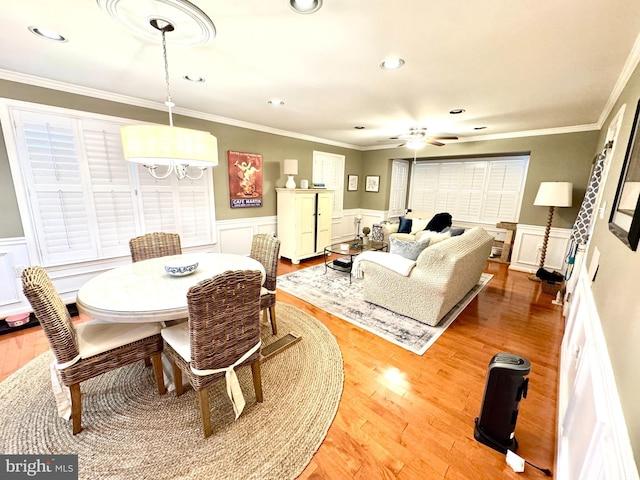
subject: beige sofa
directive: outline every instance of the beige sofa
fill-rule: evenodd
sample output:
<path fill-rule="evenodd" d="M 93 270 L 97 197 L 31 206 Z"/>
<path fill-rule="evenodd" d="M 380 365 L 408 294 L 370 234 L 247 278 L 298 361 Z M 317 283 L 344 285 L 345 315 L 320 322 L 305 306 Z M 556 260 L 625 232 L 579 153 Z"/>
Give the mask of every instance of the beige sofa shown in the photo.
<path fill-rule="evenodd" d="M 418 257 L 415 265 L 407 277 L 376 262 L 364 259 L 358 265 L 364 276 L 364 299 L 398 313 L 415 319 L 432 326 L 437 325 L 444 315 L 457 303 L 477 284 L 490 254 L 494 238 L 480 227 L 473 227 L 461 235 L 444 240 L 426 248 Z"/>
<path fill-rule="evenodd" d="M 424 212 L 410 212 L 405 217 L 413 220 L 417 220 L 412 227 L 413 233 L 397 233 L 400 224 L 397 221 L 393 223 L 383 223 L 382 226 L 384 237 L 384 242 L 389 244 L 389 239 L 391 235 L 402 240 L 409 241 L 419 240 L 420 232 L 423 231 L 427 223 L 434 215 L 434 213 Z M 416 233 L 419 236 L 416 238 Z"/>

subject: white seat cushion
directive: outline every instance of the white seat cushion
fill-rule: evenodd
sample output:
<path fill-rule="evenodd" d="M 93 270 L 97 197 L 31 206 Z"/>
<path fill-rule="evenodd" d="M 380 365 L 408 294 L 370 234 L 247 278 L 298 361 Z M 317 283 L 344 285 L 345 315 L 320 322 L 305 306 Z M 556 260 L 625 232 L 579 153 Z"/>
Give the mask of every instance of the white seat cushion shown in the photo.
<path fill-rule="evenodd" d="M 159 324 L 155 323 L 122 323 L 102 322 L 97 320 L 93 320 L 88 322 L 76 325 L 80 358 L 85 359 L 113 349 L 148 337 L 160 333 L 161 328 Z"/>
<path fill-rule="evenodd" d="M 189 326 L 188 322 L 184 322 L 162 329 L 161 334 L 164 341 L 174 349 L 186 362 L 190 362 L 190 349 Z"/>

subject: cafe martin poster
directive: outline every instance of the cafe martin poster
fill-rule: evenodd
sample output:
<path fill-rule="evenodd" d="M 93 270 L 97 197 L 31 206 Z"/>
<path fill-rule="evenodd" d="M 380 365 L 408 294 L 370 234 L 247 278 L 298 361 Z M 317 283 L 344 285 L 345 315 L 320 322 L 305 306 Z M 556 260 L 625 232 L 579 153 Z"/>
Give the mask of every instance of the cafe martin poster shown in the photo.
<path fill-rule="evenodd" d="M 246 153 L 234 151 L 228 151 L 228 162 L 229 182 L 230 204 L 231 208 L 262 207 L 262 156 L 258 154 Z"/>

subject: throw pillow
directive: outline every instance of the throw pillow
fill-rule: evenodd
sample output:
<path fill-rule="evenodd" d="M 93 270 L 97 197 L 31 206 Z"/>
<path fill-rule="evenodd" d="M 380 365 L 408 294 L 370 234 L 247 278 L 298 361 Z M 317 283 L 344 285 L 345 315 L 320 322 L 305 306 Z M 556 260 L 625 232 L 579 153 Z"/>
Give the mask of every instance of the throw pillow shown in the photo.
<path fill-rule="evenodd" d="M 412 218 L 412 224 L 410 233 L 414 235 L 420 231 L 424 230 L 429 220 L 425 219 L 418 219 L 414 218 L 413 220 Z"/>
<path fill-rule="evenodd" d="M 397 233 L 411 233 L 412 221 L 412 219 L 403 217 L 398 218 L 400 221 Z"/>
<path fill-rule="evenodd" d="M 428 240 L 430 245 L 440 242 L 447 239 L 451 237 L 451 232 L 436 232 L 427 230 L 423 230 L 425 231 L 419 232 L 416 236 L 416 241 L 420 241 L 420 242 Z"/>
<path fill-rule="evenodd" d="M 452 223 L 452 217 L 450 213 L 442 212 L 444 213 L 439 213 L 435 215 L 429 222 L 426 226 L 425 230 L 429 230 L 439 232 L 443 231 L 447 227 L 451 227 Z"/>
<path fill-rule="evenodd" d="M 430 242 L 428 238 L 424 241 L 405 241 L 390 237 L 390 253 L 394 253 L 415 261 L 423 250 L 427 248 Z"/>

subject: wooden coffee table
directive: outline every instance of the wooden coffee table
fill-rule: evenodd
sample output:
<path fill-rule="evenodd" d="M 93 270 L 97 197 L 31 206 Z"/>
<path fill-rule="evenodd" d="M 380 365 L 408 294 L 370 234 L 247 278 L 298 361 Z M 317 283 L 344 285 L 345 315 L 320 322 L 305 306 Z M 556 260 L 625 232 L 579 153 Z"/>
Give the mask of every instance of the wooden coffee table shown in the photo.
<path fill-rule="evenodd" d="M 388 244 L 383 242 L 369 242 L 365 245 L 360 238 L 349 241 L 330 245 L 324 248 L 323 256 L 324 254 L 325 275 L 329 269 L 349 274 L 349 281 L 352 282 L 352 275 L 351 275 L 354 257 L 365 251 L 388 251 Z M 336 254 L 340 257 L 333 259 L 328 259 L 332 254 Z"/>

